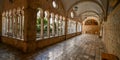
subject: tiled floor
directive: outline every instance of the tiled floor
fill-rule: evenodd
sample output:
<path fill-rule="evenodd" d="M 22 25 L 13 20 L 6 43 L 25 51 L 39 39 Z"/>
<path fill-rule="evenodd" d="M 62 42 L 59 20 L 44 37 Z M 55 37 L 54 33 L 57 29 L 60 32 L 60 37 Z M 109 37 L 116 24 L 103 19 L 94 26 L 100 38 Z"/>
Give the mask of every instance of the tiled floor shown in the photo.
<path fill-rule="evenodd" d="M 105 52 L 103 44 L 99 38 L 95 35 L 85 34 L 78 36 L 70 39 L 66 41 L 59 43 L 44 49 L 34 53 L 28 54 L 21 53 L 21 52 L 11 48 L 9 48 L 5 45 L 1 44 L 0 47 L 0 60 L 100 60 L 101 58 L 101 52 Z"/>

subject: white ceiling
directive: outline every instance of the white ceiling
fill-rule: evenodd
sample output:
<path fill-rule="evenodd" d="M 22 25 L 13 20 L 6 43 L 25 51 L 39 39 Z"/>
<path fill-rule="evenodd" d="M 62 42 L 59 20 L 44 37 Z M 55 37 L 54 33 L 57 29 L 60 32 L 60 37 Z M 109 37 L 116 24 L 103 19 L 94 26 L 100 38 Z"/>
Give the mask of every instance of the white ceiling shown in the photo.
<path fill-rule="evenodd" d="M 71 8 L 71 7 L 77 3 L 81 2 L 82 1 L 97 1 L 97 2 L 105 7 L 107 2 L 107 0 L 61 0 L 66 11 Z"/>
<path fill-rule="evenodd" d="M 66 11 L 69 11 L 70 8 L 70 10 L 73 9 L 76 5 L 78 8 L 77 11 L 74 11 L 75 12 L 75 17 L 80 17 L 83 18 L 87 16 L 91 16 L 91 15 L 96 16 L 98 17 L 101 18 L 101 17 L 99 17 L 100 16 L 103 15 L 103 9 L 105 9 L 107 5 L 107 0 L 62 0 L 62 1 L 64 8 Z M 88 13 L 87 11 L 95 11 L 91 13 Z M 82 14 L 82 13 L 86 12 L 86 14 Z M 96 12 L 94 13 L 94 12 Z M 96 14 L 96 13 L 98 13 Z M 97 15 L 97 14 L 99 14 Z M 98 15 L 100 15 L 98 16 Z M 95 2 L 96 1 L 96 2 Z"/>
<path fill-rule="evenodd" d="M 72 5 L 81 0 L 62 0 L 63 5 L 66 11 L 71 7 L 72 7 Z"/>
<path fill-rule="evenodd" d="M 86 11 L 93 11 L 97 13 L 100 13 L 101 15 L 102 11 L 101 7 L 97 4 L 93 2 L 87 1 L 88 2 L 83 2 L 76 5 L 77 7 L 78 5 L 78 11 L 76 11 L 76 15 L 78 16 L 82 13 Z"/>

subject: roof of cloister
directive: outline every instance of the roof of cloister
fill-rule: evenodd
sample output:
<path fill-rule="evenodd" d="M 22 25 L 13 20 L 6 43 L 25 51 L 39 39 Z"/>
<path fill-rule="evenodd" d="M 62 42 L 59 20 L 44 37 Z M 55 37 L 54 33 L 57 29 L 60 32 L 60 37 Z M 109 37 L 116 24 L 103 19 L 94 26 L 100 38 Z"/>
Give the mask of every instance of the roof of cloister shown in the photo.
<path fill-rule="evenodd" d="M 98 17 L 101 21 L 106 15 L 107 17 L 109 7 L 110 9 L 115 7 L 116 5 L 119 1 L 120 0 L 62 0 L 60 1 L 64 4 L 62 4 L 66 12 L 68 12 L 69 10 L 69 12 L 73 11 L 75 16 L 75 18 L 80 18 L 78 19 L 83 20 L 88 17 L 92 16 L 93 17 Z M 0 12 L 2 10 L 2 6 L 4 2 L 4 0 L 0 0 Z M 69 13 L 68 15 L 70 15 Z"/>

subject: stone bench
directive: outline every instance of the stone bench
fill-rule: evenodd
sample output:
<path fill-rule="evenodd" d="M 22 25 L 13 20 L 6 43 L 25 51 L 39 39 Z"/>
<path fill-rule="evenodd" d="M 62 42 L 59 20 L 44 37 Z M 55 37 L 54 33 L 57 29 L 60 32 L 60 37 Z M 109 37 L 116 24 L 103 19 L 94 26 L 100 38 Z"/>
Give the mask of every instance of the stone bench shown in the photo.
<path fill-rule="evenodd" d="M 106 53 L 102 53 L 102 60 L 118 60 L 120 59 L 116 56 L 111 54 Z"/>

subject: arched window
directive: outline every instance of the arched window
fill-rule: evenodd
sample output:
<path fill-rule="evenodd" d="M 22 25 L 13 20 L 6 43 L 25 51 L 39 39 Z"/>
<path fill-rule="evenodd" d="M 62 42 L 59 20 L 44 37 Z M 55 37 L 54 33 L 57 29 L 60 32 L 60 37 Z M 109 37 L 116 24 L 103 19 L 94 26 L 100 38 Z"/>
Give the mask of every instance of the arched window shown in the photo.
<path fill-rule="evenodd" d="M 58 15 L 56 13 L 55 18 L 55 36 L 58 36 L 58 29 L 59 31 L 58 26 L 58 21 L 59 23 L 58 19 Z"/>
<path fill-rule="evenodd" d="M 72 19 L 68 19 L 68 34 L 72 33 L 71 32 L 71 27 L 72 29 L 71 25 L 72 27 L 71 20 Z"/>
<path fill-rule="evenodd" d="M 41 12 L 42 11 L 38 10 L 37 15 L 36 26 L 37 30 L 36 28 L 37 32 L 36 37 L 37 39 L 41 38 L 40 33 L 41 35 Z"/>
<path fill-rule="evenodd" d="M 21 9 L 19 8 L 17 13 L 18 17 L 17 22 L 17 30 L 18 28 L 17 35 L 19 36 L 17 36 L 20 40 L 20 36 L 21 32 L 20 33 L 21 27 L 20 29 L 21 25 L 21 22 L 20 24 L 21 18 L 21 14 L 20 13 Z"/>
<path fill-rule="evenodd" d="M 49 37 L 48 34 L 48 27 L 49 29 L 48 24 L 49 17 L 49 13 L 50 12 L 46 11 L 43 13 L 45 14 L 43 23 L 44 25 L 44 38 L 48 38 Z"/>
<path fill-rule="evenodd" d="M 13 38 L 17 37 L 16 36 L 16 23 L 17 25 L 16 21 L 17 17 L 16 13 L 16 9 L 13 9 Z"/>
<path fill-rule="evenodd" d="M 58 26 L 59 30 L 59 36 L 63 35 L 62 34 L 61 30 L 62 28 L 61 29 L 62 20 L 62 16 L 59 16 L 59 26 L 58 24 L 59 28 Z"/>
<path fill-rule="evenodd" d="M 62 35 L 65 35 L 65 17 L 63 17 L 62 22 Z"/>
<path fill-rule="evenodd" d="M 58 6 L 55 0 L 54 2 L 53 0 L 52 4 L 54 8 L 58 8 Z"/>
<path fill-rule="evenodd" d="M 24 7 L 23 7 L 20 14 L 21 14 L 21 39 L 24 39 Z"/>
<path fill-rule="evenodd" d="M 8 25 L 9 27 L 8 21 L 9 17 L 8 19 L 8 10 L 6 13 L 6 34 L 8 37 Z"/>
<path fill-rule="evenodd" d="M 2 35 L 5 36 L 6 34 L 6 23 L 5 12 L 3 12 L 2 15 Z"/>
<path fill-rule="evenodd" d="M 18 9 L 15 9 L 11 10 L 13 9 L 6 11 L 8 12 L 3 13 L 2 18 L 2 23 L 3 21 L 2 26 L 3 37 L 4 36 L 5 36 L 16 39 L 23 40 L 24 39 L 23 35 L 24 37 L 23 33 L 24 35 L 23 29 L 24 31 L 24 13 L 23 8 L 16 8 Z M 4 31 L 3 32 L 3 30 L 4 30 Z"/>
<path fill-rule="evenodd" d="M 54 37 L 54 29 L 55 31 L 54 27 L 55 29 L 54 24 L 54 15 L 55 14 L 51 13 L 50 20 L 50 37 Z"/>
<path fill-rule="evenodd" d="M 77 27 L 77 32 L 81 32 L 82 30 L 82 26 L 80 22 L 78 22 Z"/>
<path fill-rule="evenodd" d="M 74 13 L 72 11 L 70 15 L 71 15 L 71 18 L 74 18 Z"/>
<path fill-rule="evenodd" d="M 13 34 L 12 31 L 12 11 L 10 9 L 9 14 L 9 32 L 8 34 L 11 38 Z"/>

